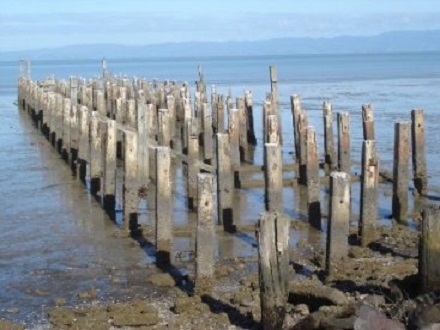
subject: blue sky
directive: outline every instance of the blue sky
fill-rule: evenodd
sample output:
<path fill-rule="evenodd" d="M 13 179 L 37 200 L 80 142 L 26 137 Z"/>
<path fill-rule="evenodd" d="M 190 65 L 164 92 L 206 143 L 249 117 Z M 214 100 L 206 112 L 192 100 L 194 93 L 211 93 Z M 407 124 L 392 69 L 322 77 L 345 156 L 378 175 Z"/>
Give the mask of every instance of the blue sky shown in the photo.
<path fill-rule="evenodd" d="M 0 40 L 1 50 L 18 50 L 61 46 L 76 44 L 107 43 L 138 45 L 166 42 L 195 41 L 253 40 L 283 37 L 331 37 L 341 35 L 371 35 L 393 30 L 440 29 L 440 0 L 311 0 L 305 1 L 283 0 L 224 0 L 220 1 L 198 0 L 159 0 L 155 1 L 127 0 L 77 0 L 73 1 L 53 0 L 3 0 L 0 15 Z"/>

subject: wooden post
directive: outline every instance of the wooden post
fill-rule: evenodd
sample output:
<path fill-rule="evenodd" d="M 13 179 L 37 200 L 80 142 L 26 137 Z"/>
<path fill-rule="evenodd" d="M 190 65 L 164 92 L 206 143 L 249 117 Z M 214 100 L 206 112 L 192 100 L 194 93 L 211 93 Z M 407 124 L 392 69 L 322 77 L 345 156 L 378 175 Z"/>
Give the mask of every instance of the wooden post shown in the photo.
<path fill-rule="evenodd" d="M 233 204 L 233 197 L 234 183 L 232 175 L 230 143 L 228 134 L 222 133 L 217 133 L 217 185 L 218 225 L 222 225 L 226 231 L 234 231 Z"/>
<path fill-rule="evenodd" d="M 230 113 L 228 114 L 230 115 L 229 122 L 229 132 L 231 152 L 232 160 L 232 164 L 234 172 L 238 170 L 240 166 L 240 162 L 239 139 L 239 114 L 238 109 L 231 109 Z"/>
<path fill-rule="evenodd" d="M 90 187 L 92 195 L 96 195 L 100 190 L 102 167 L 101 169 L 102 161 L 101 159 L 102 151 L 101 134 L 99 130 L 99 115 L 97 111 L 92 111 L 90 119 L 90 153 L 89 157 L 90 161 Z"/>
<path fill-rule="evenodd" d="M 131 130 L 126 130 L 123 132 L 124 146 L 123 169 L 124 173 L 123 180 L 123 200 L 124 228 L 128 234 L 133 233 L 138 230 L 138 204 L 139 200 L 138 185 L 138 179 L 137 175 L 138 171 L 138 136 L 136 132 Z"/>
<path fill-rule="evenodd" d="M 71 102 L 70 98 L 64 98 L 63 101 L 63 135 L 62 139 L 63 143 L 62 153 L 63 157 L 66 161 L 70 160 L 71 156 L 70 152 L 71 146 Z"/>
<path fill-rule="evenodd" d="M 350 140 L 350 123 L 349 112 L 343 113 L 337 113 L 338 127 L 338 165 L 339 171 L 347 173 L 349 175 L 351 175 L 351 163 Z"/>
<path fill-rule="evenodd" d="M 107 117 L 107 111 L 105 99 L 103 90 L 98 90 L 96 94 L 96 102 L 97 112 L 103 117 Z"/>
<path fill-rule="evenodd" d="M 188 129 L 188 135 L 189 133 L 188 141 L 187 176 L 187 191 L 188 209 L 195 210 L 197 206 L 196 200 L 197 194 L 197 175 L 199 172 L 199 151 L 198 128 L 198 123 L 197 118 L 192 118 L 188 124 L 191 128 Z"/>
<path fill-rule="evenodd" d="M 280 140 L 278 127 L 279 125 L 278 121 L 278 117 L 275 115 L 270 115 L 267 117 L 266 124 L 266 133 L 265 142 L 268 143 L 279 143 Z"/>
<path fill-rule="evenodd" d="M 420 245 L 419 268 L 419 272 L 422 282 L 422 288 L 423 292 L 438 292 L 440 289 L 440 211 L 437 206 L 431 205 L 424 209 L 422 213 L 422 224 Z"/>
<path fill-rule="evenodd" d="M 288 298 L 289 268 L 289 218 L 279 213 L 262 213 L 259 223 L 258 246 L 259 268 L 260 301 L 261 307 L 262 329 L 266 330 L 281 329 L 283 324 L 286 311 L 286 307 Z"/>
<path fill-rule="evenodd" d="M 198 196 L 197 219 L 196 248 L 195 281 L 195 293 L 199 295 L 208 294 L 212 292 L 214 281 L 214 270 L 215 266 L 214 253 L 215 230 L 214 219 L 215 214 L 214 191 L 214 174 L 198 173 Z"/>
<path fill-rule="evenodd" d="M 158 114 L 158 144 L 161 146 L 170 146 L 171 138 L 170 124 L 169 113 L 168 109 L 159 109 Z"/>
<path fill-rule="evenodd" d="M 377 214 L 377 196 L 379 173 L 378 158 L 376 148 L 376 142 L 372 140 L 364 140 L 362 148 L 362 164 L 361 187 L 360 216 L 359 227 L 359 235 L 361 239 L 361 245 L 365 247 L 374 240 L 375 232 Z"/>
<path fill-rule="evenodd" d="M 138 120 L 137 112 L 136 103 L 134 99 L 130 99 L 126 101 L 126 125 L 136 130 L 137 128 L 137 118 Z"/>
<path fill-rule="evenodd" d="M 224 100 L 223 95 L 218 95 L 217 104 L 216 102 L 217 108 L 216 112 L 217 118 L 217 132 L 222 133 L 226 132 L 225 131 L 225 125 L 224 121 L 225 119 L 224 114 L 225 116 L 224 107 Z"/>
<path fill-rule="evenodd" d="M 217 111 L 218 105 L 217 107 L 218 97 L 216 87 L 217 86 L 213 85 L 211 87 L 211 108 L 212 122 L 213 132 L 216 133 L 218 132 L 218 124 L 217 122 L 218 118 Z"/>
<path fill-rule="evenodd" d="M 392 211 L 394 219 L 398 221 L 406 221 L 408 212 L 408 196 L 409 172 L 408 168 L 409 154 L 410 126 L 408 122 L 399 122 L 395 124 L 394 156 L 393 175 L 393 188 Z"/>
<path fill-rule="evenodd" d="M 144 96 L 143 96 L 138 99 L 137 119 L 138 135 L 138 140 L 139 144 L 138 148 L 139 156 L 138 154 L 139 164 L 139 173 L 140 193 L 140 197 L 146 198 L 147 190 L 149 182 L 149 135 L 148 131 L 149 119 L 149 113 L 151 112 L 152 104 L 146 105 Z"/>
<path fill-rule="evenodd" d="M 116 175 L 116 127 L 116 121 L 111 119 L 110 119 L 105 122 L 101 123 L 102 155 L 102 163 L 103 181 L 102 185 L 103 191 L 103 205 L 104 209 L 109 215 L 114 216 L 115 206 Z"/>
<path fill-rule="evenodd" d="M 265 143 L 265 185 L 266 207 L 266 211 L 274 211 L 282 213 L 283 211 L 283 197 L 282 192 L 283 190 L 282 163 L 281 146 L 276 143 Z"/>
<path fill-rule="evenodd" d="M 168 118 L 169 123 L 170 139 L 173 143 L 172 146 L 176 145 L 175 144 L 176 134 L 176 102 L 174 96 L 170 95 L 168 95 L 166 99 L 167 100 Z"/>
<path fill-rule="evenodd" d="M 419 109 L 415 109 L 411 111 L 412 123 L 412 152 L 413 174 L 415 193 L 420 196 L 426 196 L 428 192 L 427 172 L 426 163 L 425 138 L 425 131 L 424 114 L 423 110 Z"/>
<path fill-rule="evenodd" d="M 321 218 L 320 195 L 319 161 L 316 134 L 315 130 L 313 126 L 308 126 L 306 134 L 306 147 L 307 151 L 306 156 L 306 167 L 307 189 L 307 196 L 308 218 L 310 224 L 317 229 L 321 231 Z"/>
<path fill-rule="evenodd" d="M 62 152 L 63 140 L 63 131 L 64 113 L 63 96 L 60 94 L 56 94 L 55 111 L 55 119 L 56 117 L 55 126 L 55 133 L 56 141 L 55 146 L 57 151 L 60 153 Z"/>
<path fill-rule="evenodd" d="M 172 200 L 171 164 L 171 155 L 169 147 L 156 147 L 156 157 L 157 163 L 156 167 L 157 171 L 156 178 L 157 178 L 156 189 L 156 248 L 157 252 L 156 257 L 156 263 L 160 265 L 165 265 L 171 263 L 173 242 L 172 217 L 173 213 Z"/>
<path fill-rule="evenodd" d="M 363 130 L 363 134 L 364 140 L 375 140 L 374 121 L 374 114 L 372 105 L 368 104 L 363 104 L 362 107 Z"/>
<path fill-rule="evenodd" d="M 70 143 L 71 157 L 69 158 L 70 162 L 70 166 L 74 174 L 76 175 L 78 155 L 79 141 L 79 116 L 78 105 L 73 105 L 72 108 L 71 114 L 70 139 Z"/>
<path fill-rule="evenodd" d="M 333 125 L 333 121 L 332 106 L 330 102 L 325 101 L 323 104 L 324 124 L 324 138 L 325 160 L 325 171 L 328 176 L 333 169 L 334 169 L 336 161 L 334 146 Z"/>
<path fill-rule="evenodd" d="M 253 104 L 253 99 L 252 92 L 250 91 L 245 91 L 245 104 L 247 119 L 247 141 L 250 145 L 254 146 L 258 144 L 256 139 L 254 125 Z"/>
<path fill-rule="evenodd" d="M 55 146 L 55 138 L 56 140 L 55 133 L 55 116 L 56 98 L 56 94 L 53 92 L 49 92 L 48 95 L 48 112 L 47 110 L 48 118 L 47 124 L 48 126 L 48 138 L 52 145 L 53 146 Z"/>
<path fill-rule="evenodd" d="M 306 112 L 302 111 L 299 115 L 297 129 L 298 127 L 298 133 L 299 161 L 298 163 L 299 167 L 299 183 L 306 186 L 307 175 L 306 171 L 307 153 L 307 145 L 306 147 L 307 139 L 307 133 L 308 121 Z"/>
<path fill-rule="evenodd" d="M 213 138 L 212 117 L 209 111 L 208 104 L 203 102 L 202 108 L 203 142 L 203 158 L 206 163 L 211 164 L 213 156 Z"/>
<path fill-rule="evenodd" d="M 247 125 L 247 119 L 246 112 L 245 103 L 243 98 L 238 98 L 237 101 L 239 128 L 238 134 L 239 136 L 239 146 L 240 160 L 243 161 L 248 161 L 249 152 L 248 152 Z"/>
<path fill-rule="evenodd" d="M 83 181 L 85 181 L 87 169 L 87 164 L 91 160 L 89 159 L 90 151 L 90 135 L 89 129 L 90 117 L 88 108 L 85 106 L 81 106 L 79 115 L 80 125 L 79 149 L 78 153 L 79 163 L 79 178 Z"/>
<path fill-rule="evenodd" d="M 338 270 L 338 265 L 343 266 L 343 262 L 341 263 L 348 256 L 348 242 L 350 213 L 350 178 L 348 174 L 343 172 L 332 172 L 330 175 L 330 215 L 328 220 L 327 239 L 326 266 L 326 272 L 330 275 Z"/>

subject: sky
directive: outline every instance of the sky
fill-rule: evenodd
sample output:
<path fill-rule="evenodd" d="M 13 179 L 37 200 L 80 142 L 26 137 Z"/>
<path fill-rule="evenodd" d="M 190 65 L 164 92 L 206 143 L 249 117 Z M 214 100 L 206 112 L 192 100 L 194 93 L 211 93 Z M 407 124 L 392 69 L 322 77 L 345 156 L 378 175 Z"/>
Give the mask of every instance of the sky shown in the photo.
<path fill-rule="evenodd" d="M 436 0 L 309 0 L 305 1 L 283 0 L 159 0 L 155 1 L 147 0 L 77 0 L 73 1 L 57 0 L 2 0 L 0 15 L 0 51 L 36 49 L 69 45 L 105 43 L 131 45 L 143 45 L 167 42 L 200 41 L 234 41 L 292 37 L 331 37 L 343 35 L 365 36 L 396 30 L 417 30 L 440 29 L 440 1 Z"/>

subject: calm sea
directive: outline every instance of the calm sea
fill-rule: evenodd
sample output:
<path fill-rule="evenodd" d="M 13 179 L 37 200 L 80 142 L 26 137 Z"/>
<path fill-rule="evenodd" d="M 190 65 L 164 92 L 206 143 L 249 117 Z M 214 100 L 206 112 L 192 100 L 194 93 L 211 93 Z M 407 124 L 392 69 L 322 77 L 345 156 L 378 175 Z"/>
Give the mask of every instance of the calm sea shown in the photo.
<path fill-rule="evenodd" d="M 145 270 L 138 267 L 152 260 L 142 249 L 133 248 L 132 242 L 113 237 L 114 226 L 90 197 L 82 184 L 73 179 L 69 170 L 25 117 L 13 104 L 16 100 L 16 85 L 18 74 L 18 62 L 0 62 L 0 318 L 23 320 L 28 324 L 44 323 L 46 306 L 52 306 L 55 298 L 65 298 L 68 305 L 78 304 L 77 293 L 97 287 L 99 298 L 107 300 L 123 297 L 146 297 L 148 286 L 137 284 L 145 275 Z M 322 104 L 325 99 L 332 102 L 334 112 L 349 111 L 351 119 L 353 171 L 359 171 L 360 153 L 362 140 L 361 105 L 370 102 L 375 109 L 376 133 L 382 169 L 392 170 L 393 134 L 395 121 L 409 121 L 411 108 L 425 109 L 428 169 L 431 187 L 440 187 L 440 53 L 415 53 L 410 54 L 332 55 L 154 59 L 132 60 L 108 60 L 107 64 L 112 73 L 120 75 L 193 82 L 198 78 L 198 66 L 202 65 L 207 85 L 216 85 L 220 93 L 241 96 L 245 90 L 252 90 L 254 97 L 254 107 L 259 145 L 261 150 L 261 118 L 262 102 L 270 88 L 269 77 L 269 65 L 278 66 L 279 90 L 284 139 L 283 156 L 289 162 L 293 150 L 292 125 L 289 100 L 291 94 L 301 95 L 304 109 L 308 111 L 309 123 L 315 126 L 319 137 L 318 144 L 322 154 L 323 147 L 322 132 Z M 32 79 L 41 79 L 53 75 L 59 78 L 100 76 L 100 60 L 76 61 L 33 61 L 32 66 Z M 240 198 L 239 207 L 243 222 L 255 222 L 264 199 L 261 191 L 251 191 Z M 224 243 L 227 248 L 218 252 L 233 255 L 255 253 L 255 249 L 243 237 L 227 236 Z M 379 213 L 385 216 L 390 213 L 391 197 L 381 192 Z M 291 189 L 285 189 L 285 207 L 291 216 L 294 212 L 295 204 Z M 193 250 L 194 242 L 176 237 L 175 248 Z M 181 219 L 186 212 L 183 198 L 176 198 L 175 212 Z M 359 186 L 353 189 L 353 212 L 358 212 Z M 261 152 L 255 152 L 255 163 L 261 163 Z M 431 189 L 429 194 L 438 196 L 438 190 Z"/>

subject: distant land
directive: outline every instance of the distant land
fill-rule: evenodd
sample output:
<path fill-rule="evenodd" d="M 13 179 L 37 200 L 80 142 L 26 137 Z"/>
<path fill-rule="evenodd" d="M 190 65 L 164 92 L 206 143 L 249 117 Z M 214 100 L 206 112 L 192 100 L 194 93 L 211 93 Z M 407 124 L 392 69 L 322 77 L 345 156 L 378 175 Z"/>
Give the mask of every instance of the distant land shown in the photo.
<path fill-rule="evenodd" d="M 422 31 L 400 31 L 388 32 L 373 36 L 342 36 L 330 38 L 285 38 L 256 41 L 203 42 L 190 42 L 157 44 L 133 46 L 110 44 L 75 45 L 48 49 L 38 49 L 22 51 L 0 51 L 0 60 L 16 60 L 20 59 L 41 60 L 64 60 L 97 59 L 104 57 L 108 59 L 120 59 L 162 57 L 195 57 L 218 56 L 249 56 L 311 54 L 350 54 L 410 52 L 435 52 L 440 51 L 440 30 L 424 30 Z"/>

